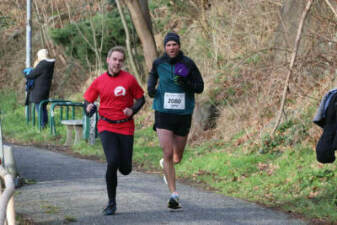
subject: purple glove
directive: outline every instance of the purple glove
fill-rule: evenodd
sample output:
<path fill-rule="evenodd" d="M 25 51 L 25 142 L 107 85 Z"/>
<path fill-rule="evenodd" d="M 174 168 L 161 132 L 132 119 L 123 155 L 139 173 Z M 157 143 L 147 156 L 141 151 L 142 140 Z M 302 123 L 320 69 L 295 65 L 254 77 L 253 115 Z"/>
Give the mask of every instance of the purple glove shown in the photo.
<path fill-rule="evenodd" d="M 175 69 L 174 73 L 179 76 L 186 77 L 187 77 L 189 73 L 189 69 L 186 67 L 187 66 L 181 63 L 177 63 L 176 65 L 175 63 Z"/>

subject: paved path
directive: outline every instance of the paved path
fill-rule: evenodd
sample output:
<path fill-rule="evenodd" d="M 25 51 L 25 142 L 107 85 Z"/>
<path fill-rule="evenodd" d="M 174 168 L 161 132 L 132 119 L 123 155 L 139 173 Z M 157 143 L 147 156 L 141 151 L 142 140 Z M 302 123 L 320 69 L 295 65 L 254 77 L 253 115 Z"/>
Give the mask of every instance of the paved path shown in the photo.
<path fill-rule="evenodd" d="M 107 224 L 122 225 L 144 224 L 151 225 L 171 224 L 178 225 L 301 225 L 306 223 L 290 217 L 283 213 L 264 208 L 255 204 L 213 193 L 201 191 L 186 185 L 178 184 L 177 187 L 180 192 L 183 210 L 176 212 L 170 212 L 166 207 L 168 195 L 167 187 L 163 182 L 161 177 L 157 175 L 152 175 L 135 172 L 128 176 L 119 175 L 119 182 L 117 198 L 117 214 L 113 216 L 102 216 L 102 210 L 107 202 L 104 177 L 105 173 L 105 164 L 93 161 L 75 158 L 70 156 L 31 147 L 13 146 L 18 171 L 23 178 L 36 180 L 35 184 L 25 185 L 17 190 L 15 198 L 15 206 L 18 213 L 26 214 L 38 224 L 46 224 L 103 225 Z"/>

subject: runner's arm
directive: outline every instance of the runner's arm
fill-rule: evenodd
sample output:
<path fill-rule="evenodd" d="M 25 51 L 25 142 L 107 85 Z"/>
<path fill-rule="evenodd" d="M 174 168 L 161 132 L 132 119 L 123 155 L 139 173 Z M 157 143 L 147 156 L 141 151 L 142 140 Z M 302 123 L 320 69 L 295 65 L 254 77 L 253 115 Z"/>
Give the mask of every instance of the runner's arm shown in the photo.
<path fill-rule="evenodd" d="M 142 107 L 145 103 L 145 97 L 143 96 L 140 98 L 136 99 L 136 100 L 131 108 L 133 112 L 132 115 L 135 115 Z"/>
<path fill-rule="evenodd" d="M 151 70 L 149 74 L 149 78 L 147 84 L 148 84 L 147 88 L 148 94 L 152 99 L 155 96 L 156 92 L 156 86 L 158 79 L 158 75 L 156 69 L 155 63 L 154 62 Z"/>
<path fill-rule="evenodd" d="M 85 100 L 84 102 L 83 109 L 86 115 L 86 116 L 91 117 L 97 110 L 97 106 L 93 103 L 89 102 Z"/>

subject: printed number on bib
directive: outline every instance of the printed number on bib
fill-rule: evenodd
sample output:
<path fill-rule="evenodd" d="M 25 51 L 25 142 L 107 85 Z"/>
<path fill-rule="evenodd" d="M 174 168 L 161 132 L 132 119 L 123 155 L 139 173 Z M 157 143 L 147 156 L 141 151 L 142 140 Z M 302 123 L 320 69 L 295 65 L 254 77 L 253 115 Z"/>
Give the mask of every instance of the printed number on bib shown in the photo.
<path fill-rule="evenodd" d="M 168 93 L 166 92 L 164 96 L 164 109 L 173 109 L 184 110 L 185 108 L 185 93 Z"/>

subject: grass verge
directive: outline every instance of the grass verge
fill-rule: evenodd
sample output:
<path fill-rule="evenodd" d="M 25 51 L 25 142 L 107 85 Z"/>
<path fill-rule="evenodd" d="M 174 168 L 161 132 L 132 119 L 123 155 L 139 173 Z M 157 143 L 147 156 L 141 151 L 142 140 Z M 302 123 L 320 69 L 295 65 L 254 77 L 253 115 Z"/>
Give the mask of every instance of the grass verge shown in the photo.
<path fill-rule="evenodd" d="M 225 142 L 221 140 L 206 140 L 200 145 L 187 148 L 182 162 L 176 168 L 178 178 L 196 184 L 200 184 L 205 188 L 214 190 L 227 196 L 231 196 L 262 204 L 269 207 L 278 208 L 290 213 L 300 214 L 308 220 L 317 221 L 321 224 L 333 224 L 337 222 L 337 195 L 336 191 L 337 181 L 336 164 L 323 165 L 317 162 L 314 150 L 311 145 L 301 141 L 306 137 L 305 131 L 310 124 L 310 112 L 305 120 L 309 122 L 289 121 L 281 125 L 277 133 L 273 138 L 266 136 L 260 146 L 248 140 L 243 143 L 237 141 L 242 135 L 236 135 L 231 141 Z M 58 135 L 54 136 L 47 130 L 40 131 L 31 125 L 27 125 L 24 115 L 24 107 L 17 104 L 16 97 L 13 92 L 1 92 L 0 98 L 2 125 L 4 138 L 8 141 L 23 144 L 45 145 L 60 146 L 64 143 L 65 131 L 61 126 L 57 125 Z M 162 154 L 155 134 L 150 127 L 143 127 L 139 126 L 135 134 L 134 155 L 134 161 L 137 168 L 147 172 L 160 172 L 158 162 Z M 95 145 L 89 145 L 84 142 L 72 147 L 72 152 L 89 157 L 105 160 L 99 139 Z"/>

